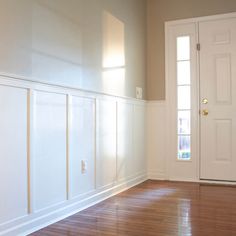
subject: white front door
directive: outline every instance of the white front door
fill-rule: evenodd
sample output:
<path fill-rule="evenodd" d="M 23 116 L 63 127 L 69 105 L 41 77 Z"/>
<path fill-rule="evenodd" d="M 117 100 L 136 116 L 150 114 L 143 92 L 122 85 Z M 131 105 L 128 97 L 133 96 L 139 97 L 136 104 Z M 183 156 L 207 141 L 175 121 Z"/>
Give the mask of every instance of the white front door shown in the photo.
<path fill-rule="evenodd" d="M 218 20 L 203 22 L 199 22 L 199 41 L 201 46 L 200 53 L 200 109 L 201 113 L 200 124 L 200 179 L 215 180 L 236 181 L 236 18 L 230 19 Z"/>
<path fill-rule="evenodd" d="M 166 49 L 167 103 L 168 109 L 167 120 L 168 128 L 167 139 L 168 175 L 170 180 L 184 180 L 196 181 L 200 179 L 205 180 L 236 181 L 236 13 L 232 15 L 217 16 L 170 22 L 166 24 Z"/>

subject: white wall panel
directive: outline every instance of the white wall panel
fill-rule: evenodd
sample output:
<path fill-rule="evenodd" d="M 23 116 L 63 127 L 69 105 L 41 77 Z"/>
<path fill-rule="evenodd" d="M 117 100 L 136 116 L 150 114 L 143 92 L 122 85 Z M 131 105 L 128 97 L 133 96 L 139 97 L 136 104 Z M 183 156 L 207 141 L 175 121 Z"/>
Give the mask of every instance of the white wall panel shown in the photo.
<path fill-rule="evenodd" d="M 97 103 L 97 150 L 96 171 L 97 187 L 100 188 L 106 186 L 115 182 L 116 180 L 116 102 L 111 100 L 99 100 Z"/>
<path fill-rule="evenodd" d="M 0 198 L 0 224 L 23 216 L 27 214 L 28 201 L 27 192 L 27 90 L 25 89 L 16 88 L 5 86 L 0 86 L 0 159 L 0 191 L 1 189 Z"/>
<path fill-rule="evenodd" d="M 33 161 L 32 159 L 33 167 L 33 189 L 34 207 L 36 211 L 59 203 L 66 200 L 66 170 L 67 168 L 66 161 L 66 97 L 67 96 L 53 93 L 41 92 L 35 92 L 34 104 L 33 141 Z"/>
<path fill-rule="evenodd" d="M 144 105 L 136 104 L 134 106 L 134 119 L 133 123 L 134 141 L 134 155 L 135 159 L 133 165 L 135 162 L 136 173 L 141 173 L 146 172 L 146 142 L 145 144 L 146 136 L 146 108 Z"/>
<path fill-rule="evenodd" d="M 133 104 L 129 103 L 118 102 L 117 119 L 117 159 L 118 157 L 117 164 L 117 170 L 118 180 L 121 180 L 131 176 L 135 175 L 135 164 L 136 166 L 134 155 L 134 151 L 133 130 L 134 108 Z"/>
<path fill-rule="evenodd" d="M 167 132 L 168 134 L 166 119 L 167 119 L 166 114 L 166 102 L 149 102 L 147 106 L 147 142 L 146 140 L 147 148 L 148 171 L 149 178 L 154 179 L 165 179 L 167 174 L 166 159 L 166 148 Z"/>
<path fill-rule="evenodd" d="M 72 96 L 70 104 L 70 119 L 69 154 L 70 166 L 69 170 L 70 176 L 70 195 L 72 198 L 77 196 L 81 194 L 87 193 L 95 188 L 95 100 L 87 98 Z M 82 169 L 82 161 L 85 161 L 87 165 L 87 169 L 83 174 Z"/>

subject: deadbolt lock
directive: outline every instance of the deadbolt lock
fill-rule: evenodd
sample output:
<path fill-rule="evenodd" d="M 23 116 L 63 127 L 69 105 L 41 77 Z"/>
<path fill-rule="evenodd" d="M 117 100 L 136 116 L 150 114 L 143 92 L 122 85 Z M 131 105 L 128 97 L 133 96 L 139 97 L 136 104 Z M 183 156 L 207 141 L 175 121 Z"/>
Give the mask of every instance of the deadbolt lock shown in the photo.
<path fill-rule="evenodd" d="M 205 97 L 202 101 L 203 104 L 208 104 L 208 99 L 206 98 Z"/>

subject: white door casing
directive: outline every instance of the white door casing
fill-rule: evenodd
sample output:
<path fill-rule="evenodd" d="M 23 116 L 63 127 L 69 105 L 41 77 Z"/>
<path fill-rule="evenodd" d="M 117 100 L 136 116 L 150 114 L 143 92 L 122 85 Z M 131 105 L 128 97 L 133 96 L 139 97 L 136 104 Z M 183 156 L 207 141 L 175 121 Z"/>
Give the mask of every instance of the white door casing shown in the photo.
<path fill-rule="evenodd" d="M 198 134 L 197 130 L 198 120 L 198 94 L 196 88 L 198 87 L 197 80 L 197 52 L 196 48 L 197 40 L 197 27 L 196 23 L 186 23 L 188 24 L 172 25 L 166 30 L 167 36 L 167 48 L 166 46 L 167 54 L 167 71 L 168 75 L 167 86 L 167 100 L 168 112 L 167 116 L 169 120 L 166 122 L 169 124 L 167 128 L 169 131 L 167 143 L 167 147 L 170 147 L 165 151 L 167 151 L 168 163 L 168 175 L 170 180 L 179 180 L 196 181 L 198 177 L 198 159 L 197 146 Z M 181 37 L 184 36 L 188 36 L 190 40 L 190 60 L 191 100 L 191 105 L 190 103 L 191 110 L 191 160 L 179 160 L 177 154 L 178 147 L 177 140 L 177 105 L 178 101 L 177 96 L 177 38 Z"/>
<path fill-rule="evenodd" d="M 236 127 L 235 121 L 236 117 L 236 37 L 236 13 L 175 21 L 166 23 L 166 69 L 167 121 L 168 126 L 166 127 L 168 139 L 167 140 L 167 166 L 168 171 L 167 175 L 170 180 L 199 181 L 211 180 L 228 181 L 236 181 L 236 147 L 235 143 Z M 190 58 L 191 64 L 191 160 L 178 160 L 177 155 L 177 94 L 177 67 L 176 58 L 177 46 L 176 42 L 177 38 L 182 36 L 189 36 L 191 42 L 190 46 L 191 54 Z M 209 111 L 209 115 L 202 115 L 203 110 Z M 206 98 L 208 103 L 203 105 L 203 98 Z M 200 43 L 200 50 L 196 47 Z"/>

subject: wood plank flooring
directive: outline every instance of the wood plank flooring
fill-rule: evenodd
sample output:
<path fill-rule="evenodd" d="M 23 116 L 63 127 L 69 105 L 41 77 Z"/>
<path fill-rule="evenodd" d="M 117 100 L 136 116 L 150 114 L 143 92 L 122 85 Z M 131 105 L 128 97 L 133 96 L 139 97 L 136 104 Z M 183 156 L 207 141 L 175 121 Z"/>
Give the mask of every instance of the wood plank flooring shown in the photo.
<path fill-rule="evenodd" d="M 153 181 L 149 180 L 141 184 L 113 197 L 68 218 L 43 229 L 31 235 L 34 236 L 85 236 L 97 235 L 106 236 L 110 235 L 129 236 L 187 236 L 193 235 L 202 236 L 236 236 L 236 188 L 228 186 L 203 185 L 195 183 L 191 183 L 160 181 Z"/>

